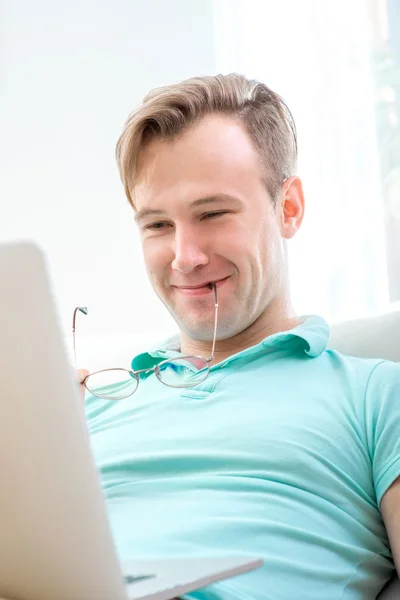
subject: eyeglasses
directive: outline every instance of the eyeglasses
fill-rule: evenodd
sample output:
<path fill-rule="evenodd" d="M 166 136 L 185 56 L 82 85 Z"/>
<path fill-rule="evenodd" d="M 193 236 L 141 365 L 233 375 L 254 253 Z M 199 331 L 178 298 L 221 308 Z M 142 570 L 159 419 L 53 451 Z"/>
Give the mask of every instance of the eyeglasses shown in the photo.
<path fill-rule="evenodd" d="M 206 379 L 210 370 L 210 364 L 214 357 L 218 317 L 218 300 L 216 284 L 209 284 L 210 288 L 214 290 L 215 302 L 215 308 L 214 329 L 211 355 L 207 358 L 191 355 L 164 360 L 152 368 L 134 371 L 122 368 L 111 368 L 90 373 L 83 381 L 84 386 L 91 394 L 106 400 L 123 400 L 134 394 L 138 387 L 141 373 L 149 373 L 154 372 L 159 381 L 168 387 L 181 388 L 194 387 Z M 88 315 L 88 307 L 76 307 L 74 311 L 72 328 L 74 356 L 76 365 L 76 347 L 75 332 L 76 316 L 78 312 Z"/>

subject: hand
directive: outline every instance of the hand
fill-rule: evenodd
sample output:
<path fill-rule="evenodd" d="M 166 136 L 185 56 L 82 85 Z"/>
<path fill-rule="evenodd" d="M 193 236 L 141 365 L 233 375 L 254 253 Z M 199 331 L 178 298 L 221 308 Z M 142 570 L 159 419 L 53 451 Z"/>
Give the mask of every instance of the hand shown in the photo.
<path fill-rule="evenodd" d="M 77 375 L 81 393 L 83 401 L 85 397 L 85 391 L 86 389 L 82 382 L 83 382 L 85 378 L 89 375 L 89 371 L 85 369 L 78 369 L 77 371 Z"/>

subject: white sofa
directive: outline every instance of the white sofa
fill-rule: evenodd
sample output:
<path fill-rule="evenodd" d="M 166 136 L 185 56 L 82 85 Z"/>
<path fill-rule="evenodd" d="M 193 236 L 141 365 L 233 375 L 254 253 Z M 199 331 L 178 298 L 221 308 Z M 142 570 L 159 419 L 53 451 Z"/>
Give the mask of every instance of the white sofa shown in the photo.
<path fill-rule="evenodd" d="M 380 358 L 400 362 L 400 311 L 390 313 L 373 318 L 350 321 L 337 324 L 332 327 L 329 347 L 336 349 L 345 354 L 363 357 Z M 143 351 L 163 337 L 152 335 L 148 336 L 122 335 L 105 338 L 77 338 L 77 359 L 80 367 L 87 368 L 91 371 L 109 367 L 122 367 L 129 368 L 132 357 L 136 354 Z M 394 578 L 379 596 L 379 600 L 400 600 L 400 579 Z"/>

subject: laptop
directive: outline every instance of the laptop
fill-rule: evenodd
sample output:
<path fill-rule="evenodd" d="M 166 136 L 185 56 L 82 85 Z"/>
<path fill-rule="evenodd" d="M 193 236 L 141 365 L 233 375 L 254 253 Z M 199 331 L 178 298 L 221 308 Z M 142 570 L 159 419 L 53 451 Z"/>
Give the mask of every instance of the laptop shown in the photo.
<path fill-rule="evenodd" d="M 119 562 L 107 516 L 107 512 L 91 450 L 84 409 L 73 367 L 69 362 L 43 253 L 33 242 L 19 242 L 0 245 L 0 469 L 2 480 L 0 498 L 0 598 L 24 600 L 168 600 L 228 577 L 233 577 L 259 567 L 263 562 L 256 557 L 238 555 L 193 558 L 179 557 L 162 557 L 158 560 L 143 560 L 136 558 L 126 562 Z"/>

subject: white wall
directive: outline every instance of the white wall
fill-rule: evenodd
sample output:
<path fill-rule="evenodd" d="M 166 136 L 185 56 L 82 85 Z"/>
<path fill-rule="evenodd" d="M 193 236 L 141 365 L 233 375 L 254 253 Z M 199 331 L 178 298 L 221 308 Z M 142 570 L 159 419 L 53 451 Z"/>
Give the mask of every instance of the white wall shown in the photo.
<path fill-rule="evenodd" d="M 195 75 L 215 72 L 214 38 L 211 0 L 70 0 L 66 2 L 50 0 L 0 0 L 0 241 L 19 238 L 29 238 L 38 241 L 47 253 L 63 324 L 68 334 L 73 308 L 80 303 L 89 306 L 89 317 L 81 316 L 77 330 L 83 334 L 97 333 L 142 332 L 174 327 L 171 318 L 151 290 L 144 271 L 135 226 L 117 174 L 114 158 L 115 141 L 128 114 L 150 88 Z"/>
<path fill-rule="evenodd" d="M 305 184 L 307 206 L 304 226 L 289 247 L 293 298 L 299 313 L 318 312 L 330 320 L 360 317 L 386 310 L 387 284 L 383 230 L 383 208 L 380 192 L 368 40 L 364 0 L 347 1 L 285 0 L 77 0 L 0 0 L 0 241 L 24 237 L 36 239 L 47 253 L 65 332 L 70 333 L 72 309 L 79 303 L 89 306 L 89 317 L 79 315 L 78 334 L 139 333 L 149 335 L 174 328 L 173 320 L 151 290 L 145 274 L 135 226 L 117 174 L 114 157 L 115 143 L 128 114 L 150 88 L 194 75 L 235 70 L 263 80 L 286 98 L 297 122 L 300 142 L 299 172 Z"/>
<path fill-rule="evenodd" d="M 295 119 L 299 141 L 299 157 L 298 172 L 303 181 L 306 202 L 305 219 L 300 231 L 288 245 L 292 298 L 299 314 L 317 313 L 332 321 L 370 316 L 389 309 L 384 230 L 384 212 L 380 178 L 375 115 L 376 92 L 373 86 L 371 33 L 368 18 L 368 3 L 364 0 L 243 0 L 220 0 L 214 4 L 217 10 L 216 20 L 218 69 L 224 72 L 237 71 L 265 82 L 285 98 Z"/>

